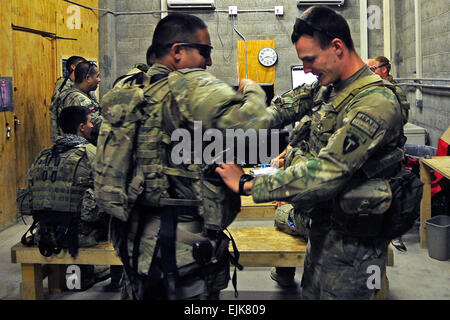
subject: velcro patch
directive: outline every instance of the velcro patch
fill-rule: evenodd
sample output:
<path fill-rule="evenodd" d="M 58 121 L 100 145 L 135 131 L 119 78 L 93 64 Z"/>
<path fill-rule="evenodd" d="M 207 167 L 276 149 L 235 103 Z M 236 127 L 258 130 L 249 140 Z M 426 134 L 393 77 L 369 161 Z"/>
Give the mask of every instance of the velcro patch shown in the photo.
<path fill-rule="evenodd" d="M 370 116 L 362 112 L 358 112 L 358 113 L 355 117 L 351 122 L 351 125 L 357 128 L 370 137 L 373 138 L 380 127 L 380 125 Z"/>

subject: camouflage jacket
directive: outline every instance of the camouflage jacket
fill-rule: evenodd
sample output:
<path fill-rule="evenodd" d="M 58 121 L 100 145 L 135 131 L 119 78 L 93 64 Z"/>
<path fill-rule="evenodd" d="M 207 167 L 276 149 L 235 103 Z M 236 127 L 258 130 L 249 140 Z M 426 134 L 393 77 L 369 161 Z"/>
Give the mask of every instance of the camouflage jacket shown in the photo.
<path fill-rule="evenodd" d="M 80 208 L 80 219 L 78 231 L 78 239 L 80 248 L 94 245 L 98 243 L 98 239 L 105 238 L 107 230 L 107 217 L 104 213 L 100 211 L 95 201 L 93 189 L 93 165 L 95 160 L 96 148 L 85 139 L 81 137 L 71 134 L 64 134 L 58 138 L 54 145 L 54 147 L 62 150 L 62 154 L 69 152 L 75 148 L 83 147 L 86 155 L 81 158 L 73 177 L 70 177 L 68 181 L 52 182 L 48 178 L 48 182 L 56 185 L 59 183 L 63 184 L 69 182 L 83 184 L 84 191 L 81 198 L 81 202 L 73 206 Z M 39 154 L 32 168 L 38 165 Z M 49 188 L 44 188 L 43 192 L 48 192 Z M 34 241 L 39 242 L 39 236 Z M 57 196 L 58 200 L 64 198 Z M 38 197 L 45 198 L 45 193 L 44 195 Z M 45 150 L 40 153 L 45 152 Z"/>
<path fill-rule="evenodd" d="M 63 105 L 61 106 L 64 108 L 70 106 L 76 105 L 81 106 L 86 106 L 91 110 L 95 109 L 97 113 L 99 109 L 99 104 L 93 93 L 91 92 L 87 94 L 75 86 L 71 86 L 71 87 L 61 93 L 61 97 Z"/>
<path fill-rule="evenodd" d="M 91 121 L 94 126 L 91 134 L 92 138 L 89 142 L 96 144 L 97 139 L 102 120 L 101 113 L 101 109 L 99 103 L 95 97 L 94 92 L 87 94 L 78 88 L 75 85 L 64 91 L 60 94 L 60 100 L 62 105 L 60 109 L 75 105 L 88 107 L 91 111 L 92 118 Z"/>
<path fill-rule="evenodd" d="M 52 95 L 50 107 L 50 135 L 52 143 L 56 142 L 57 137 L 63 133 L 58 126 L 57 121 L 58 116 L 59 112 L 62 108 L 60 99 L 58 99 L 62 92 L 69 89 L 69 88 L 73 87 L 73 80 L 70 78 L 68 78 L 64 86 L 61 87 L 65 79 L 64 77 L 60 77 L 56 81 L 54 90 Z"/>
<path fill-rule="evenodd" d="M 55 85 L 55 87 L 52 96 L 51 101 L 53 102 L 60 93 L 72 87 L 74 82 L 73 81 L 70 77 L 68 78 L 66 82 L 62 88 L 61 87 L 65 79 L 64 77 L 60 77 L 56 80 Z"/>
<path fill-rule="evenodd" d="M 273 175 L 256 177 L 253 188 L 253 198 L 255 202 L 265 202 L 273 200 L 287 201 L 299 207 L 310 208 L 332 199 L 346 188 L 358 171 L 368 164 L 376 166 L 379 159 L 392 153 L 404 144 L 403 135 L 403 117 L 398 97 L 388 86 L 388 82 L 383 82 L 384 86 L 369 86 L 340 104 L 339 109 L 335 109 L 336 101 L 346 95 L 344 90 L 350 90 L 352 83 L 368 76 L 376 77 L 365 66 L 350 78 L 327 88 L 316 84 L 296 88 L 273 101 L 278 105 L 293 104 L 305 128 L 298 131 L 301 136 L 294 147 L 288 150 L 286 160 L 289 166 Z"/>

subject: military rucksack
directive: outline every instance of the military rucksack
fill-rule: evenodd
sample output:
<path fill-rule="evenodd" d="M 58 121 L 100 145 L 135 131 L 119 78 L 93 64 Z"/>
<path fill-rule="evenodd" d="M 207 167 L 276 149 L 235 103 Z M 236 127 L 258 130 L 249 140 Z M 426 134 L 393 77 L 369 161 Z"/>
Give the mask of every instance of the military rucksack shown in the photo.
<path fill-rule="evenodd" d="M 137 85 L 132 81 L 121 82 L 103 97 L 102 106 L 104 120 L 100 131 L 95 168 L 95 195 L 99 205 L 109 214 L 123 221 L 127 221 L 130 211 L 137 201 L 142 205 L 153 207 L 175 206 L 188 207 L 198 207 L 198 214 L 203 217 L 205 226 L 209 229 L 222 230 L 230 224 L 239 211 L 241 199 L 224 186 L 217 185 L 203 178 L 203 168 L 199 165 L 176 166 L 170 163 L 171 132 L 177 128 L 168 120 L 168 107 L 174 98 L 181 106 L 185 107 L 172 88 L 177 81 L 185 76 L 180 70 L 164 75 L 158 74 L 143 82 L 151 85 Z M 188 185 L 182 197 L 176 198 L 170 194 L 169 189 L 180 178 Z M 177 182 L 178 186 L 185 184 Z"/>
<path fill-rule="evenodd" d="M 33 224 L 22 238 L 22 244 L 31 245 L 36 241 L 42 254 L 48 256 L 58 252 L 63 248 L 67 247 L 71 256 L 76 256 L 78 249 L 78 230 L 84 194 L 88 188 L 92 188 L 93 184 L 92 178 L 84 175 L 78 175 L 77 171 L 82 169 L 82 162 L 88 160 L 89 154 L 87 150 L 92 145 L 84 145 L 60 151 L 56 145 L 41 152 L 28 172 L 28 188 L 18 190 L 17 203 L 19 211 L 22 215 L 33 215 Z M 37 227 L 39 231 L 34 239 L 33 232 Z M 31 233 L 32 237 L 27 239 L 27 233 Z"/>

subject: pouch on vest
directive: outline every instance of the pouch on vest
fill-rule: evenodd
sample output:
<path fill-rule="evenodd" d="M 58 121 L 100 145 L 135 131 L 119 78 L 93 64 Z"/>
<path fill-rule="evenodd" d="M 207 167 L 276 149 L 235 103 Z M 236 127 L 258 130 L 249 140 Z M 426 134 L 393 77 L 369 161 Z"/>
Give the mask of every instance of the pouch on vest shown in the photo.
<path fill-rule="evenodd" d="M 397 175 L 389 179 L 390 187 L 392 191 L 392 203 L 384 218 L 382 235 L 385 239 L 390 240 L 397 238 L 404 234 L 412 228 L 416 220 L 420 214 L 420 203 L 422 198 L 423 188 L 423 184 L 417 176 L 402 166 L 401 169 Z"/>
<path fill-rule="evenodd" d="M 21 215 L 31 215 L 32 213 L 32 206 L 31 189 L 29 188 L 19 188 L 17 192 L 17 196 L 16 201 L 18 210 Z"/>
<path fill-rule="evenodd" d="M 232 191 L 222 183 L 217 185 L 203 179 L 203 206 L 199 206 L 199 213 L 204 221 L 204 225 L 206 229 L 219 231 L 228 227 L 234 220 L 239 212 L 240 212 L 241 202 L 240 196 Z"/>
<path fill-rule="evenodd" d="M 338 230 L 348 235 L 358 237 L 372 237 L 380 235 L 383 227 L 383 219 L 391 204 L 392 200 L 392 193 L 388 181 L 381 179 L 370 179 L 359 185 L 352 188 L 337 199 L 337 209 L 333 220 Z"/>

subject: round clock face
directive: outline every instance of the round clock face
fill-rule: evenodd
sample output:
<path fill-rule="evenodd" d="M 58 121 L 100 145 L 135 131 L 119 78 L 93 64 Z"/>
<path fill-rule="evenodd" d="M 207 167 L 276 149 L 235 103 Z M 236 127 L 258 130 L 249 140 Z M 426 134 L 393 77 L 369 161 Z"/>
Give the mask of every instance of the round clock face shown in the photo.
<path fill-rule="evenodd" d="M 260 50 L 258 55 L 258 59 L 261 64 L 266 67 L 270 67 L 276 64 L 277 60 L 278 57 L 276 52 L 273 48 L 269 47 L 265 47 Z"/>

